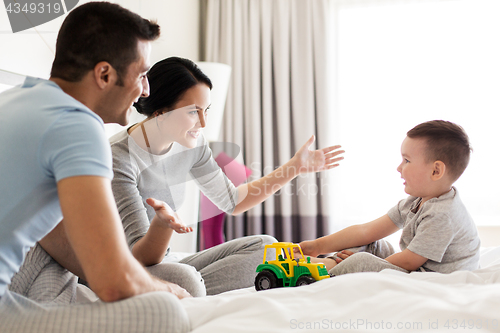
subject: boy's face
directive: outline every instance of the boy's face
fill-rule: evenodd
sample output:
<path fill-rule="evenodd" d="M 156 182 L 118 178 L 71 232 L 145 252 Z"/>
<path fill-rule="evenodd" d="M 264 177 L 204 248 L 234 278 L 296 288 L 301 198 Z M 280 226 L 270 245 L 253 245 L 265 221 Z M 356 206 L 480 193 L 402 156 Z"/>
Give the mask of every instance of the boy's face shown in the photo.
<path fill-rule="evenodd" d="M 433 185 L 432 177 L 434 170 L 434 162 L 426 162 L 426 140 L 418 138 L 414 139 L 406 137 L 401 145 L 402 162 L 397 169 L 403 179 L 405 180 L 404 184 L 406 193 L 413 196 L 425 198 L 432 195 Z"/>

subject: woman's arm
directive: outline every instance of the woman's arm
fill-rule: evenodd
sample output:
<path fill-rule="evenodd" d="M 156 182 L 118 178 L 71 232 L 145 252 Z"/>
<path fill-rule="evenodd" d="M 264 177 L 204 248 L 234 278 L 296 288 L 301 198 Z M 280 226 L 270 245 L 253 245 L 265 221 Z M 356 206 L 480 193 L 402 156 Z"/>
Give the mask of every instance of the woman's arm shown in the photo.
<path fill-rule="evenodd" d="M 132 252 L 135 258 L 139 260 L 143 265 L 148 266 L 156 264 L 161 262 L 165 256 L 174 230 L 179 233 L 185 233 L 194 231 L 192 227 L 186 227 L 182 222 L 178 215 L 164 202 L 151 198 L 147 199 L 147 203 L 155 209 L 156 214 L 152 220 L 149 228 L 145 235 L 136 242 L 132 248 Z"/>
<path fill-rule="evenodd" d="M 178 217 L 165 203 L 149 198 L 147 202 L 157 211 L 163 206 L 162 212 L 166 212 L 164 220 L 156 214 L 150 222 L 142 196 L 138 188 L 140 169 L 130 152 L 128 147 L 123 143 L 117 143 L 112 146 L 113 158 L 113 165 L 114 177 L 112 181 L 112 185 L 113 193 L 120 216 L 128 244 L 135 258 L 145 266 L 156 264 L 162 261 L 167 251 L 174 228 L 178 232 L 187 232 L 192 231 L 192 228 L 185 228 L 181 230 L 184 226 Z"/>
<path fill-rule="evenodd" d="M 341 161 L 344 157 L 336 157 L 345 151 L 339 150 L 340 146 L 333 146 L 313 151 L 308 149 L 314 141 L 314 134 L 297 152 L 289 161 L 269 174 L 261 178 L 250 183 L 240 185 L 238 188 L 238 202 L 232 214 L 237 215 L 259 204 L 268 198 L 300 174 L 304 173 L 317 172 L 334 168 L 339 165 L 337 162 Z"/>

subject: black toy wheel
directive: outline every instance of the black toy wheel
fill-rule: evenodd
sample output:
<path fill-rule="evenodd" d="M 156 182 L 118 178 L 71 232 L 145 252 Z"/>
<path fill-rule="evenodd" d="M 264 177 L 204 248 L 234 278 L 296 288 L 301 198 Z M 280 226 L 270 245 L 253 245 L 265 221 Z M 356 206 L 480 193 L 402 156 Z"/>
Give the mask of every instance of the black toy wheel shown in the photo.
<path fill-rule="evenodd" d="M 317 281 L 312 277 L 307 275 L 303 275 L 305 276 L 302 276 L 297 279 L 296 286 L 301 286 L 308 285 Z"/>
<path fill-rule="evenodd" d="M 270 289 L 278 287 L 278 283 L 276 275 L 272 272 L 268 270 L 264 270 L 259 273 L 258 274 L 255 279 L 255 287 L 257 291 Z"/>

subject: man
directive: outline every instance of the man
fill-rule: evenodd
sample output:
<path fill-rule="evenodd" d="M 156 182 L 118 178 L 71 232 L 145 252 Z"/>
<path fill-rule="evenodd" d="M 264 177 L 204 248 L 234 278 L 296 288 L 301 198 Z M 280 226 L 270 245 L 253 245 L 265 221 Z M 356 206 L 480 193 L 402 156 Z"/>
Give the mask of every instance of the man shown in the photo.
<path fill-rule="evenodd" d="M 149 90 L 146 74 L 149 68 L 150 42 L 159 37 L 159 26 L 117 5 L 104 2 L 90 2 L 74 9 L 65 19 L 58 35 L 55 58 L 49 81 L 29 78 L 23 84 L 0 95 L 0 169 L 2 173 L 0 181 L 0 320 L 3 332 L 78 332 L 83 331 L 102 332 L 187 331 L 189 326 L 186 314 L 177 300 L 190 295 L 177 285 L 152 278 L 133 257 L 127 246 L 111 189 L 112 170 L 110 149 L 103 127 L 103 122 L 127 124 L 131 105 L 141 96 L 148 96 Z M 32 262 L 38 263 L 11 284 L 10 289 L 31 286 L 37 279 L 38 292 L 55 294 L 53 288 L 60 288 L 61 295 L 71 288 L 70 295 L 74 295 L 75 278 L 59 266 L 60 270 L 49 270 L 52 258 L 36 243 L 57 226 L 56 230 L 65 234 L 76 256 L 74 264 L 66 263 L 62 264 L 86 279 L 92 289 L 103 302 L 76 306 L 70 306 L 75 296 L 53 302 L 66 305 L 46 307 L 7 289 L 14 274 L 18 271 L 29 248 L 35 246 L 30 253 Z M 63 274 L 69 274 L 66 285 L 51 285 L 52 280 L 59 283 Z"/>

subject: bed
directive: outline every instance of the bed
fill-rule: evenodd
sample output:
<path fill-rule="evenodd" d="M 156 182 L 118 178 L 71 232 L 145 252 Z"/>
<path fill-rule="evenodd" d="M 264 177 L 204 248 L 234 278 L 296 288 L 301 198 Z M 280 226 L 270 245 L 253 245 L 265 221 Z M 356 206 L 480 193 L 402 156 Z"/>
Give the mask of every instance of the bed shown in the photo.
<path fill-rule="evenodd" d="M 360 273 L 334 277 L 306 286 L 294 288 L 282 288 L 256 292 L 253 287 L 202 298 L 185 299 L 181 301 L 190 318 L 192 331 L 196 333 L 213 332 L 279 332 L 398 331 L 438 332 L 447 331 L 481 331 L 500 332 L 500 247 L 481 249 L 481 269 L 471 272 L 460 271 L 451 274 L 427 273 L 413 273 L 409 274 L 386 270 L 379 273 Z"/>

